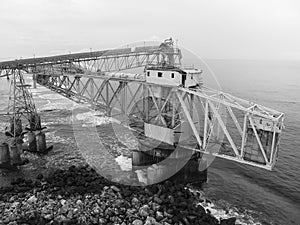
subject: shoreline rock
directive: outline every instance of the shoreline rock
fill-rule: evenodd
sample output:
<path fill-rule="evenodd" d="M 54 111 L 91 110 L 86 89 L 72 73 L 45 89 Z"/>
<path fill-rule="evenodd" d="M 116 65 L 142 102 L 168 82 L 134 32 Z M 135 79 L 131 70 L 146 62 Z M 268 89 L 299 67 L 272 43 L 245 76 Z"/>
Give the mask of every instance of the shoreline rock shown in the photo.
<path fill-rule="evenodd" d="M 15 179 L 10 188 L 0 188 L 0 224 L 117 224 L 124 225 L 128 224 L 143 225 L 164 225 L 177 224 L 190 225 L 194 224 L 211 225 L 220 225 L 218 224 L 230 225 L 235 224 L 235 218 L 219 221 L 207 212 L 202 206 L 198 205 L 196 196 L 181 184 L 176 185 L 168 181 L 160 184 L 144 187 L 137 187 L 120 185 L 107 180 L 96 173 L 93 169 L 88 166 L 72 166 L 65 170 L 58 169 L 45 176 L 39 174 L 35 180 Z"/>

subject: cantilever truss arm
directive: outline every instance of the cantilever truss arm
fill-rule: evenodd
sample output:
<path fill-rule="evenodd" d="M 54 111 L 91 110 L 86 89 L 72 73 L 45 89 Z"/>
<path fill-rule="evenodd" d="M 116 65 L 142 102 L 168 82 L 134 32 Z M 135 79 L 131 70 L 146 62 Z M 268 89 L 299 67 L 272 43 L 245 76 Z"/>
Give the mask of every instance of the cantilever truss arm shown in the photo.
<path fill-rule="evenodd" d="M 193 130 L 194 121 L 188 119 L 190 125 L 197 140 L 199 139 L 199 133 L 203 133 L 203 141 L 204 145 L 198 151 L 246 164 L 271 170 L 276 162 L 281 131 L 283 127 L 284 114 L 275 110 L 238 98 L 226 93 L 203 87 L 202 89 L 194 88 L 179 88 L 180 92 L 193 95 L 201 101 L 206 102 L 203 114 L 204 126 L 200 128 L 199 132 Z M 220 143 L 220 150 L 217 152 L 209 152 L 210 143 Z M 183 108 L 185 108 L 181 95 L 177 94 Z M 224 134 L 224 139 L 218 139 L 220 133 Z M 215 134 L 211 134 L 212 130 L 219 133 Z M 190 113 L 186 110 L 184 110 L 186 114 Z M 223 115 L 229 113 L 229 117 Z M 210 119 L 208 115 L 213 115 Z M 198 107 L 199 110 L 204 107 Z"/>

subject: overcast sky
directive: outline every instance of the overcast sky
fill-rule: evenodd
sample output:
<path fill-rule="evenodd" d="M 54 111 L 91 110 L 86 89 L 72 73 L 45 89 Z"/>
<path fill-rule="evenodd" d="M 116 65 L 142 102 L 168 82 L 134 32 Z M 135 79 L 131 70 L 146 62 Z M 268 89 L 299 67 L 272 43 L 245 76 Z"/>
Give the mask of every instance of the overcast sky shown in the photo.
<path fill-rule="evenodd" d="M 3 0 L 0 6 L 0 26 L 1 30 L 0 43 L 0 59 L 5 59 L 36 56 L 51 55 L 61 53 L 75 52 L 92 49 L 97 50 L 117 47 L 132 42 L 158 38 L 162 40 L 171 36 L 181 45 L 192 50 L 203 58 L 231 58 L 254 59 L 293 59 L 300 60 L 300 0 L 182 0 L 178 1 L 174 0 L 76 0 Z"/>

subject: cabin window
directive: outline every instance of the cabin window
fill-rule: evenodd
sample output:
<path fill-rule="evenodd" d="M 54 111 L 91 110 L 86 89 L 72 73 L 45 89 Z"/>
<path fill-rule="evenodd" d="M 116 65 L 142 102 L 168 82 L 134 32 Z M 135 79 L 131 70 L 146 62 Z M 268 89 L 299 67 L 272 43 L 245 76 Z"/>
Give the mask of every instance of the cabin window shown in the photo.
<path fill-rule="evenodd" d="M 150 76 L 150 72 L 148 70 L 147 72 L 147 76 L 149 77 Z"/>
<path fill-rule="evenodd" d="M 174 73 L 171 73 L 171 78 L 174 78 Z"/>
<path fill-rule="evenodd" d="M 158 72 L 158 77 L 162 77 L 162 72 Z"/>

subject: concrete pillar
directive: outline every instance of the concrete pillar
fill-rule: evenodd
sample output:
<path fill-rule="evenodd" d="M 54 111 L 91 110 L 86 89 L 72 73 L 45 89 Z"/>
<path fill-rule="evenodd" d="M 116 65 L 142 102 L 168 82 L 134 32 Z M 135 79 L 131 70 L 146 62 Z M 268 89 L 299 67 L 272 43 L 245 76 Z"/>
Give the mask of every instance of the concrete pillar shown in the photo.
<path fill-rule="evenodd" d="M 133 152 L 132 157 L 132 161 L 133 169 L 135 165 L 136 166 L 149 166 L 147 169 L 147 184 L 150 185 L 155 183 L 164 181 L 166 177 L 170 180 L 180 183 L 184 183 L 195 182 L 203 183 L 207 181 L 207 163 L 203 163 L 201 159 L 202 156 L 196 153 L 192 155 L 190 159 L 188 159 L 184 155 L 184 151 L 191 151 L 186 149 L 182 149 L 180 154 L 174 155 L 174 158 L 168 158 L 168 164 L 156 164 L 163 160 L 170 155 L 170 151 L 175 149 L 166 148 L 164 144 L 159 145 L 154 148 L 144 142 L 142 143 L 140 142 L 138 147 L 144 151 L 137 150 Z M 184 165 L 182 165 L 183 160 L 188 162 Z M 152 149 L 147 151 L 146 150 L 147 148 Z M 174 171 L 178 171 L 174 174 L 173 173 Z"/>
<path fill-rule="evenodd" d="M 18 165 L 22 164 L 21 153 L 22 146 L 22 142 L 20 140 L 16 139 L 14 140 L 9 144 L 10 160 L 11 165 Z M 20 147 L 21 144 L 21 149 Z"/>
<path fill-rule="evenodd" d="M 33 88 L 36 89 L 37 79 L 37 75 L 35 74 L 33 74 Z"/>
<path fill-rule="evenodd" d="M 37 144 L 37 152 L 45 152 L 47 148 L 46 145 L 46 138 L 44 133 L 40 131 L 36 136 Z"/>
<path fill-rule="evenodd" d="M 151 156 L 148 154 L 142 151 L 132 151 L 132 166 L 145 166 L 150 165 L 154 163 L 153 160 L 153 156 Z"/>
<path fill-rule="evenodd" d="M 29 147 L 28 145 L 29 151 L 36 152 L 37 150 L 37 145 L 36 136 L 34 132 L 31 131 L 27 133 L 28 137 L 28 141 Z"/>
<path fill-rule="evenodd" d="M 16 140 L 16 145 L 19 151 L 20 155 L 23 154 L 23 145 L 24 141 L 23 143 L 23 137 L 17 137 Z"/>
<path fill-rule="evenodd" d="M 132 151 L 132 166 L 140 166 L 144 163 L 142 163 L 142 159 L 141 152 L 137 151 Z"/>
<path fill-rule="evenodd" d="M 10 164 L 10 160 L 9 147 L 7 143 L 4 143 L 0 144 L 0 167 L 6 167 Z"/>

